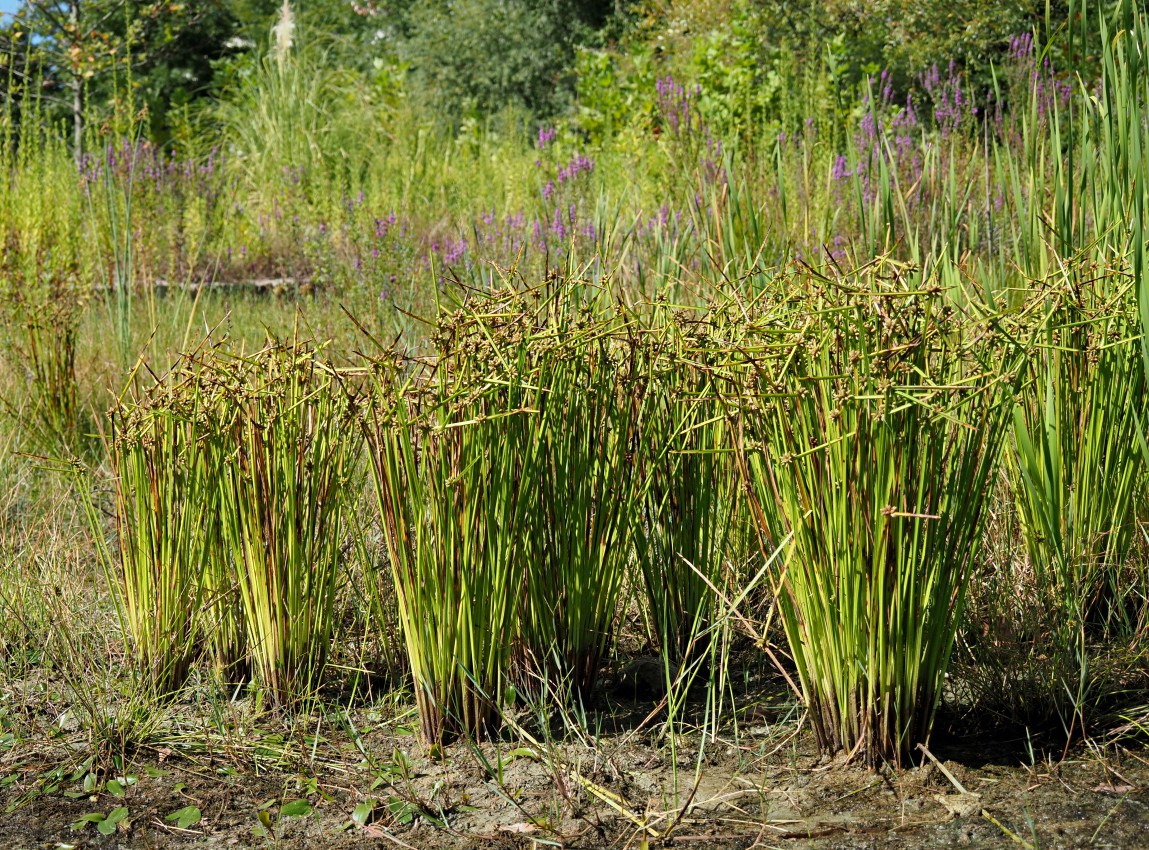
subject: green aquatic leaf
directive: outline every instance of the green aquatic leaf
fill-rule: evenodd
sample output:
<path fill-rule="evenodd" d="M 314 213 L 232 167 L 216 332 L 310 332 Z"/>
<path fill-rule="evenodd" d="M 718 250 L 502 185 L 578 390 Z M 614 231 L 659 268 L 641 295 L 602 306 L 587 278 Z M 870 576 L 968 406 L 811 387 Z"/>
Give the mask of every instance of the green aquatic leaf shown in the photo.
<path fill-rule="evenodd" d="M 188 806 L 173 812 L 166 816 L 165 820 L 169 822 L 174 822 L 177 827 L 181 829 L 187 829 L 196 824 L 201 820 L 202 816 L 200 809 L 194 806 Z"/>
<path fill-rule="evenodd" d="M 101 821 L 97 824 L 97 828 L 100 833 L 106 836 L 111 835 L 115 833 L 120 824 L 125 821 L 129 813 L 127 808 L 123 807 L 118 807 L 111 812 Z"/>
<path fill-rule="evenodd" d="M 281 817 L 303 817 L 309 815 L 312 809 L 309 803 L 305 800 L 296 800 L 283 805 L 280 809 L 279 813 Z"/>

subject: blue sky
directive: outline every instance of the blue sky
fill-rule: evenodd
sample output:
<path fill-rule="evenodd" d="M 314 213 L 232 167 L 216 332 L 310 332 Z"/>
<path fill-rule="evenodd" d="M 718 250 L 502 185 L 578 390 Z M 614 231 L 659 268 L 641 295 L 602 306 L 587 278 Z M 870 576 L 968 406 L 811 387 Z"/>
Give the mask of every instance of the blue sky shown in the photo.
<path fill-rule="evenodd" d="M 20 6 L 20 0 L 0 0 L 0 13 L 12 13 Z"/>

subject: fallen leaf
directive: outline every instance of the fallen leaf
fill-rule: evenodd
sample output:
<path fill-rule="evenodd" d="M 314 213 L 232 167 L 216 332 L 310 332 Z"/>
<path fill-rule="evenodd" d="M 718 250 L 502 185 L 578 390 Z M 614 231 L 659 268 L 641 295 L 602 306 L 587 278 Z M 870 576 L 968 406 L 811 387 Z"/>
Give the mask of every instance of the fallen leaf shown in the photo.
<path fill-rule="evenodd" d="M 1134 791 L 1135 787 L 1124 784 L 1102 783 L 1093 789 L 1094 792 L 1107 794 L 1122 795 Z"/>

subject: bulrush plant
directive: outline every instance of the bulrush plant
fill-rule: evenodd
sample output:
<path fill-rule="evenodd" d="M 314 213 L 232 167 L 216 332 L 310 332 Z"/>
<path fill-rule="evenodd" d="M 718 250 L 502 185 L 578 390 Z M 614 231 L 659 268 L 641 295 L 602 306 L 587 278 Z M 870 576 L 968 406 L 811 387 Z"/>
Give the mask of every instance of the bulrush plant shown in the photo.
<path fill-rule="evenodd" d="M 88 461 L 95 442 L 85 432 L 91 425 L 82 406 L 77 378 L 77 340 L 87 298 L 69 241 L 56 233 L 31 246 L 14 245 L 0 254 L 0 314 L 5 338 L 4 348 L 11 369 L 25 380 L 24 398 L 7 403 L 19 416 L 24 433 L 32 440 L 34 450 L 53 456 L 79 455 Z"/>
<path fill-rule="evenodd" d="M 200 650 L 200 626 L 205 572 L 216 547 L 216 492 L 213 486 L 213 450 L 204 425 L 216 400 L 200 385 L 199 366 L 187 359 L 146 389 L 138 389 L 138 380 L 110 413 L 109 461 L 115 476 L 115 514 L 117 541 L 114 547 L 107 544 L 101 516 L 84 487 L 80 487 L 99 559 L 110 585 L 116 589 L 117 612 L 141 675 L 156 697 L 169 695 L 182 687 Z"/>
<path fill-rule="evenodd" d="M 272 341 L 258 353 L 215 366 L 228 394 L 219 429 L 226 451 L 220 462 L 219 512 L 223 540 L 236 578 L 251 665 L 257 682 L 275 702 L 283 704 L 312 695 L 320 683 L 334 629 L 336 592 L 341 574 L 340 559 L 348 488 L 352 485 L 362 444 L 354 424 L 356 402 L 352 393 L 315 346 L 296 340 L 288 345 Z"/>
<path fill-rule="evenodd" d="M 521 582 L 519 560 L 525 544 L 526 517 L 538 508 L 537 483 L 529 472 L 537 449 L 538 389 L 515 370 L 522 362 L 521 351 L 500 332 L 491 339 L 452 332 L 474 322 L 459 314 L 440 328 L 440 356 L 431 366 L 384 356 L 374 363 L 372 403 L 366 407 L 363 420 L 398 603 L 399 619 L 413 675 L 422 737 L 433 746 L 462 734 L 477 739 L 492 729 L 509 672 Z M 498 376 L 491 375 L 487 358 L 506 358 Z"/>
<path fill-rule="evenodd" d="M 947 305 L 936 286 L 892 262 L 880 260 L 831 280 L 807 269 L 791 275 L 784 288 L 786 301 L 748 328 L 744 359 L 754 374 L 736 421 L 755 515 L 768 542 L 793 537 L 774 575 L 779 609 L 820 748 L 868 761 L 906 763 L 916 745 L 927 741 L 939 701 L 981 529 L 986 498 L 1008 422 L 1014 358 L 992 321 Z"/>
<path fill-rule="evenodd" d="M 589 697 L 611 645 L 619 597 L 644 505 L 643 458 L 651 451 L 650 374 L 645 345 L 629 312 L 606 301 L 601 290 L 565 280 L 535 291 L 527 310 L 538 358 L 534 377 L 542 391 L 537 437 L 538 464 L 533 474 L 540 506 L 529 517 L 524 556 L 524 599 L 520 627 L 522 685 L 531 690 L 541 685 L 552 693 L 582 699 Z"/>
<path fill-rule="evenodd" d="M 11 309 L 10 336 L 16 357 L 28 373 L 28 407 L 23 419 L 42 450 L 53 454 L 63 452 L 87 456 L 88 440 L 83 432 L 85 423 L 80 402 L 76 369 L 76 347 L 81 305 L 74 293 L 59 290 L 43 304 L 33 305 L 17 295 Z"/>
<path fill-rule="evenodd" d="M 1136 647 L 1145 606 L 1142 589 L 1143 570 L 1129 561 L 1137 536 L 1137 513 L 1145 488 L 1145 435 L 1146 380 L 1142 366 L 1139 320 L 1127 277 L 1068 265 L 1051 281 L 1041 284 L 1032 302 L 1038 329 L 1030 360 L 1029 381 L 1013 415 L 1014 492 L 1038 609 L 1024 619 L 1033 625 L 1034 657 L 1005 675 L 1025 694 L 1014 694 L 1032 721 L 1057 713 L 1069 729 L 1084 716 L 1089 701 L 1103 698 L 1113 662 L 1129 657 L 1119 647 Z"/>
<path fill-rule="evenodd" d="M 726 562 L 733 550 L 741 501 L 741 486 L 721 400 L 721 352 L 712 350 L 711 332 L 716 329 L 713 310 L 669 310 L 664 300 L 656 302 L 650 347 L 657 379 L 653 382 L 649 416 L 653 423 L 651 444 L 664 450 L 649 454 L 642 520 L 634 537 L 637 561 L 641 570 L 654 631 L 670 670 L 685 668 L 707 655 L 707 639 Z"/>
<path fill-rule="evenodd" d="M 569 274 L 552 276 L 535 288 L 505 279 L 484 291 L 457 286 L 458 298 L 435 319 L 429 360 L 381 357 L 374 365 L 374 396 L 364 420 L 400 607 L 400 619 L 414 675 L 424 738 L 434 743 L 459 734 L 480 735 L 487 731 L 512 680 L 520 692 L 589 696 L 611 643 L 619 595 L 640 514 L 646 374 L 639 337 L 628 332 L 629 314 L 613 306 L 602 289 Z"/>

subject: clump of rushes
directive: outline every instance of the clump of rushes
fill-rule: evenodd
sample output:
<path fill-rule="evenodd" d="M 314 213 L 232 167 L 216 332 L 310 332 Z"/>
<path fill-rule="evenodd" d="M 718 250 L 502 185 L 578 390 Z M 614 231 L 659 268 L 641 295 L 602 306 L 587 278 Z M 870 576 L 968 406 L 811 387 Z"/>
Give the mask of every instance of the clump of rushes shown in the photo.
<path fill-rule="evenodd" d="M 373 403 L 364 420 L 400 606 L 400 618 L 415 677 L 424 736 L 432 742 L 457 733 L 480 734 L 491 719 L 512 669 L 519 689 L 589 695 L 610 645 L 618 599 L 642 503 L 640 462 L 646 382 L 638 338 L 627 334 L 629 318 L 596 288 L 566 274 L 532 288 L 508 281 L 482 292 L 460 287 L 453 309 L 441 309 L 432 335 L 433 357 L 425 362 L 383 358 L 375 364 Z"/>
<path fill-rule="evenodd" d="M 219 499 L 225 496 L 224 464 L 234 455 L 235 447 L 229 443 L 231 436 L 225 432 L 225 424 L 236 389 L 235 365 L 221 346 L 198 358 L 200 368 L 196 382 L 197 392 L 212 403 L 204 405 L 203 415 L 198 420 L 202 440 L 208 452 L 206 467 L 216 511 L 204 521 L 211 532 L 211 553 L 203 573 L 200 625 L 214 669 L 223 681 L 232 683 L 246 679 L 249 672 L 248 642 L 235 562 L 224 538 Z"/>
<path fill-rule="evenodd" d="M 722 585 L 724 566 L 733 546 L 741 499 L 740 484 L 720 395 L 724 389 L 719 366 L 723 352 L 714 350 L 714 334 L 721 334 L 716 310 L 672 310 L 662 298 L 655 302 L 649 349 L 655 373 L 650 404 L 651 444 L 663 450 L 649 455 L 642 519 L 634 539 L 654 631 L 671 669 L 689 667 L 709 653 L 707 635 L 716 602 L 715 589 Z"/>
<path fill-rule="evenodd" d="M 537 466 L 533 474 L 539 504 L 528 520 L 524 568 L 524 599 L 520 627 L 522 684 L 532 690 L 545 683 L 550 692 L 588 698 L 611 645 L 618 600 L 644 503 L 642 460 L 650 449 L 649 389 L 651 378 L 643 342 L 627 312 L 602 298 L 602 292 L 568 279 L 534 291 L 524 310 L 530 322 L 537 365 L 533 375 L 542 393 L 537 429 Z"/>
<path fill-rule="evenodd" d="M 482 325 L 462 311 L 439 325 L 440 356 L 430 365 L 384 357 L 374 362 L 372 403 L 365 410 L 363 420 L 397 596 L 399 619 L 416 687 L 415 693 L 423 738 L 433 745 L 460 735 L 480 737 L 489 732 L 501 701 L 510 663 L 519 597 L 521 556 L 527 516 L 537 509 L 537 489 L 529 470 L 537 447 L 538 388 L 523 380 L 521 343 L 495 316 L 485 316 Z M 503 358 L 497 376 L 491 373 L 488 358 Z M 473 331 L 494 326 L 495 334 L 488 340 Z"/>
<path fill-rule="evenodd" d="M 83 487 L 84 502 L 100 561 L 110 585 L 117 589 L 117 611 L 140 672 L 156 696 L 169 695 L 182 687 L 199 652 L 199 624 L 205 572 L 216 543 L 216 494 L 212 475 L 213 451 L 203 425 L 216 401 L 203 390 L 195 361 L 186 360 L 145 390 L 131 389 L 110 413 L 111 438 L 108 457 L 115 476 L 115 514 L 118 544 L 113 550 L 104 538 L 102 518 Z"/>
<path fill-rule="evenodd" d="M 1012 694 L 1032 721 L 1057 713 L 1069 729 L 1084 717 L 1089 700 L 1105 696 L 1106 656 L 1115 661 L 1121 645 L 1135 645 L 1144 603 L 1139 575 L 1131 572 L 1130 555 L 1136 536 L 1137 510 L 1145 485 L 1144 424 L 1146 385 L 1141 360 L 1140 329 L 1131 294 L 1118 275 L 1097 275 L 1093 269 L 1066 271 L 1035 300 L 1039 328 L 1029 371 L 1030 383 L 1014 410 L 1015 497 L 1039 608 L 1025 619 L 1034 623 L 1034 657 L 1006 675 L 1025 692 Z M 997 683 L 998 696 L 1009 689 L 1009 681 Z"/>
<path fill-rule="evenodd" d="M 235 572 L 251 664 L 258 683 L 280 704 L 312 694 L 320 681 L 332 635 L 345 509 L 345 494 L 355 474 L 361 444 L 354 424 L 355 402 L 339 376 L 312 345 L 297 341 L 290 344 L 271 342 L 257 354 L 217 365 L 221 380 L 227 384 L 229 396 L 219 428 L 228 451 L 221 461 L 219 511 L 223 539 Z"/>
<path fill-rule="evenodd" d="M 916 744 L 928 739 L 960 617 L 972 560 L 978 546 L 986 497 L 1008 423 L 1011 370 L 991 324 L 952 306 L 928 280 L 915 282 L 896 264 L 880 261 L 831 281 L 808 271 L 795 275 L 783 286 L 788 302 L 749 329 L 744 354 L 755 375 L 737 421 L 756 516 L 768 541 L 793 536 L 775 577 L 779 608 L 819 746 L 825 751 L 904 764 Z"/>
<path fill-rule="evenodd" d="M 86 457 L 88 445 L 84 433 L 84 419 L 80 405 L 76 369 L 76 343 L 81 306 L 77 295 L 65 289 L 53 287 L 44 303 L 32 304 L 20 293 L 13 294 L 7 313 L 8 334 L 15 361 L 26 371 L 28 379 L 28 406 L 23 421 L 44 451 L 56 453 L 61 450 Z"/>

